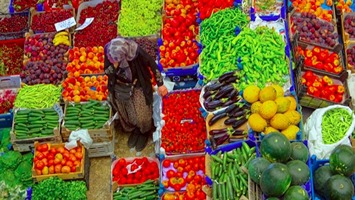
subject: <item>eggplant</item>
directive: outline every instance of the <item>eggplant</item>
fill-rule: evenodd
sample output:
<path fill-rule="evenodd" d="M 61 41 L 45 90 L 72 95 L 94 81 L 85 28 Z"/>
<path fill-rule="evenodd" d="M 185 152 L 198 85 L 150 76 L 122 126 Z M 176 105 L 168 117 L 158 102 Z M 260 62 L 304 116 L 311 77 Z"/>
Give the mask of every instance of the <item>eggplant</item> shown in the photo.
<path fill-rule="evenodd" d="M 215 99 L 221 99 L 223 97 L 227 97 L 229 93 L 233 90 L 234 90 L 234 86 L 230 84 L 226 86 L 219 89 L 219 90 L 216 94 Z"/>
<path fill-rule="evenodd" d="M 217 122 L 219 120 L 227 116 L 227 113 L 221 113 L 217 115 L 215 115 L 210 119 L 208 123 L 209 125 L 210 126 L 211 126 Z"/>
<path fill-rule="evenodd" d="M 226 126 L 232 125 L 233 124 L 237 122 L 238 120 L 235 118 L 229 118 L 225 120 L 224 123 Z"/>
<path fill-rule="evenodd" d="M 209 97 L 205 99 L 206 104 L 207 103 L 212 101 L 214 97 L 214 95 L 210 95 Z"/>
<path fill-rule="evenodd" d="M 224 82 L 230 78 L 235 76 L 235 71 L 233 71 L 225 73 L 218 78 L 219 83 L 220 82 Z"/>
<path fill-rule="evenodd" d="M 222 144 L 229 139 L 229 135 L 228 134 L 221 137 L 217 138 L 214 138 L 216 142 L 216 144 L 217 146 Z"/>
<path fill-rule="evenodd" d="M 224 129 L 217 129 L 211 130 L 209 131 L 209 135 L 216 135 L 224 133 L 227 133 L 231 131 L 232 130 L 234 129 L 226 128 L 222 128 Z"/>
<path fill-rule="evenodd" d="M 237 76 L 233 76 L 229 78 L 226 80 L 222 82 L 226 84 L 235 83 L 238 79 L 238 77 Z"/>
<path fill-rule="evenodd" d="M 239 142 L 244 140 L 244 136 L 243 138 L 230 138 L 228 139 L 228 143 L 230 143 Z"/>
<path fill-rule="evenodd" d="M 234 112 L 228 116 L 232 117 L 230 118 L 236 118 L 241 117 L 249 111 L 245 109 L 243 109 L 243 110 L 235 112 Z"/>
<path fill-rule="evenodd" d="M 244 115 L 243 118 L 232 124 L 233 129 L 237 129 L 241 127 L 239 126 L 241 126 L 248 121 L 247 120 L 247 119 Z"/>
<path fill-rule="evenodd" d="M 239 106 L 235 103 L 230 105 L 225 109 L 226 114 L 227 113 L 229 113 L 238 107 Z"/>
<path fill-rule="evenodd" d="M 223 103 L 221 100 L 212 100 L 214 101 L 207 102 L 207 107 L 211 109 L 209 110 L 211 110 L 223 105 L 224 101 Z"/>
<path fill-rule="evenodd" d="M 227 97 L 230 99 L 231 99 L 236 95 L 238 95 L 237 90 L 235 89 L 233 89 L 228 95 Z"/>
<path fill-rule="evenodd" d="M 230 137 L 236 136 L 240 136 L 243 135 L 244 137 L 244 130 L 235 130 Z M 234 128 L 233 127 L 233 129 L 234 129 Z"/>
<path fill-rule="evenodd" d="M 221 82 L 215 82 L 217 83 L 213 83 L 211 84 L 206 86 L 205 88 L 205 92 L 210 91 L 215 91 L 221 88 L 223 85 Z"/>
<path fill-rule="evenodd" d="M 216 141 L 213 137 L 209 137 L 211 138 L 209 139 L 213 149 L 216 149 L 217 147 Z"/>

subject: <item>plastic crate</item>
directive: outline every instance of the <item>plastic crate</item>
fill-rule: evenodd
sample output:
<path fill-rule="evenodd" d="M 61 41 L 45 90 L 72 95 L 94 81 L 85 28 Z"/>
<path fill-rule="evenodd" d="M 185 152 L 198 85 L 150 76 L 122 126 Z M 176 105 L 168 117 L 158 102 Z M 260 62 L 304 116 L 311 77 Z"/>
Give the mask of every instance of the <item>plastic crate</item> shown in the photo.
<path fill-rule="evenodd" d="M 9 12 L 12 13 L 10 14 L 17 13 L 15 10 L 13 3 L 14 0 L 10 0 L 9 8 Z M 44 11 L 44 4 L 42 3 L 37 3 L 36 6 L 36 10 L 39 11 Z M 25 9 L 23 10 L 26 11 L 27 11 L 31 8 L 27 8 Z"/>
<path fill-rule="evenodd" d="M 274 13 L 268 14 L 262 13 L 258 13 L 257 8 L 256 10 L 256 5 L 255 5 L 257 0 L 253 0 L 253 6 L 252 4 L 253 10 L 251 10 L 250 15 L 253 22 L 254 20 L 256 15 L 262 19 L 264 21 L 276 21 L 280 19 L 286 19 L 287 7 L 284 2 L 283 0 L 281 2 L 279 6 L 279 11 L 278 11 Z"/>
<path fill-rule="evenodd" d="M 13 118 L 13 114 L 12 109 L 9 113 L 1 114 L 0 115 L 0 126 L 1 128 L 5 128 L 12 127 Z"/>
<path fill-rule="evenodd" d="M 111 156 L 114 155 L 114 146 L 115 144 L 114 135 L 112 141 L 108 142 L 105 142 L 93 143 L 88 150 L 88 154 L 90 158 L 101 157 Z"/>
<path fill-rule="evenodd" d="M 311 159 L 310 157 L 311 163 L 311 177 L 312 183 L 311 188 L 312 186 L 312 192 L 311 199 L 314 200 L 324 200 L 324 198 L 318 195 L 315 190 L 314 188 L 313 177 L 316 170 L 320 167 L 325 165 L 329 165 L 329 161 L 328 159 L 318 160 L 317 159 L 315 155 L 312 155 Z M 351 180 L 353 183 L 355 188 L 355 174 L 351 176 Z M 355 200 L 355 194 L 352 199 L 353 200 Z"/>
<path fill-rule="evenodd" d="M 333 80 L 333 83 L 339 85 L 343 85 L 345 89 L 342 102 L 339 103 L 320 98 L 314 96 L 307 93 L 307 86 L 302 84 L 302 83 L 301 79 L 304 72 L 301 68 L 302 67 L 298 67 L 296 70 L 295 74 L 296 80 L 296 91 L 299 102 L 299 104 L 305 107 L 313 108 L 314 109 L 321 108 L 336 104 L 340 104 L 343 105 L 348 106 L 351 100 L 347 83 L 347 79 L 348 75 L 346 72 L 342 77 L 338 78 L 332 76 L 328 76 Z M 318 74 L 315 72 L 313 73 L 319 77 L 322 77 L 322 75 Z"/>
<path fill-rule="evenodd" d="M 9 26 L 13 26 L 14 21 L 15 21 L 19 20 L 15 18 L 23 17 L 26 21 L 24 27 L 22 27 L 22 30 L 7 32 L 3 32 L 5 31 L 0 32 L 0 40 L 6 40 L 13 39 L 22 38 L 26 35 L 24 34 L 29 31 L 30 18 L 30 14 L 29 11 L 25 11 L 16 13 L 8 14 L 1 14 L 0 12 L 0 18 L 5 18 L 9 20 L 5 21 L 4 20 L 6 19 L 1 20 L 1 23 L 7 24 Z M 3 25 L 4 24 L 0 25 L 3 26 Z"/>

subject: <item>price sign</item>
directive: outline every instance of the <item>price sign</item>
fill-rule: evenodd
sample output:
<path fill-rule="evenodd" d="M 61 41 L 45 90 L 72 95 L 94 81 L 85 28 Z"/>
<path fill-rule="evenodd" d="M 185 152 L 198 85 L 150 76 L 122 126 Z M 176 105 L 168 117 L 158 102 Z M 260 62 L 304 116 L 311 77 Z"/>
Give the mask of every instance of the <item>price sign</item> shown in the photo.
<path fill-rule="evenodd" d="M 61 121 L 61 119 L 62 119 L 64 115 L 63 110 L 62 110 L 60 105 L 59 104 L 55 104 L 53 107 L 54 110 L 58 113 L 59 117 L 59 121 Z"/>
<path fill-rule="evenodd" d="M 72 17 L 70 18 L 65 20 L 57 23 L 55 23 L 55 27 L 57 32 L 71 27 L 75 25 L 76 25 L 76 21 L 75 21 L 74 17 Z"/>
<path fill-rule="evenodd" d="M 81 26 L 76 29 L 76 31 L 85 29 L 87 27 L 93 22 L 94 18 L 86 18 L 84 22 Z"/>

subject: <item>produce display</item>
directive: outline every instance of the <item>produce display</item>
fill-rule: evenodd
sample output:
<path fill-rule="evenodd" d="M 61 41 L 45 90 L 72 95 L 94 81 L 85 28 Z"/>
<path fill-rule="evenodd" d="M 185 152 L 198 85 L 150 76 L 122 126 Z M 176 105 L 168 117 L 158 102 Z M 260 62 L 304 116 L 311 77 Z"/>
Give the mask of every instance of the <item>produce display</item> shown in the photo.
<path fill-rule="evenodd" d="M 334 74 L 338 74 L 343 71 L 344 67 L 343 68 L 341 58 L 337 53 L 318 47 L 312 46 L 314 47 L 307 47 L 306 49 L 301 47 L 297 47 L 297 49 L 298 53 L 304 57 L 304 65 L 311 68 L 327 72 Z"/>
<path fill-rule="evenodd" d="M 87 199 L 87 194 L 86 196 L 87 189 L 86 185 L 84 181 L 63 181 L 62 179 L 55 177 L 51 177 L 49 178 L 44 180 L 35 185 L 34 186 L 32 190 L 32 200 L 38 200 L 47 199 L 49 194 L 54 199 L 72 199 L 83 200 Z"/>
<path fill-rule="evenodd" d="M 316 15 L 316 17 L 327 21 L 331 21 L 333 18 L 333 12 L 331 8 L 332 4 L 333 6 L 333 1 L 331 0 L 291 0 L 293 6 L 296 10 L 296 12 L 305 13 L 312 13 Z M 324 9 L 327 7 L 328 7 L 328 9 Z M 343 0 L 340 0 L 339 3 Z M 346 1 L 348 0 L 344 0 Z"/>
<path fill-rule="evenodd" d="M 250 147 L 247 143 L 243 142 L 241 146 L 231 151 L 226 152 L 222 153 L 220 150 L 216 155 L 211 155 L 211 177 L 213 181 L 212 188 L 213 195 L 213 199 L 238 199 L 242 197 L 242 195 L 247 196 L 248 194 L 248 175 L 245 169 L 250 165 L 250 161 L 256 157 L 255 147 Z"/>
<path fill-rule="evenodd" d="M 155 181 L 147 181 L 143 183 L 143 184 L 131 187 L 125 187 L 121 188 L 117 191 L 113 193 L 113 200 L 128 199 L 136 200 L 145 199 L 157 199 L 158 197 L 157 193 L 159 188 Z"/>
<path fill-rule="evenodd" d="M 43 175 L 54 174 L 59 174 L 63 173 L 65 174 L 75 172 L 82 170 L 84 160 L 83 155 L 84 148 L 81 146 L 79 146 L 69 150 L 64 147 L 64 145 L 52 145 L 48 143 L 44 143 L 42 144 L 38 144 L 35 149 L 33 163 L 33 169 L 37 176 Z"/>
<path fill-rule="evenodd" d="M 355 39 L 355 22 L 354 24 L 355 19 L 355 15 L 347 15 L 344 19 L 344 29 L 345 33 L 349 34 L 350 39 Z"/>
<path fill-rule="evenodd" d="M 0 142 L 0 153 L 8 152 L 11 148 L 11 140 L 10 136 L 11 128 L 3 128 L 1 129 L 0 130 L 0 137 L 1 135 Z"/>
<path fill-rule="evenodd" d="M 315 171 L 313 171 L 313 182 L 315 191 L 317 196 L 319 195 L 326 198 L 333 199 L 351 199 L 354 195 L 354 187 L 351 179 L 349 179 L 349 175 L 353 175 L 354 171 L 355 164 L 354 155 L 352 148 L 346 145 L 339 145 L 331 153 L 328 165 L 316 166 Z M 341 187 L 338 186 L 341 185 Z"/>
<path fill-rule="evenodd" d="M 325 47 L 330 48 L 334 47 L 337 43 L 338 38 L 338 34 L 335 27 L 333 23 L 321 20 L 311 13 L 303 13 L 299 14 L 297 13 L 291 16 L 291 21 L 294 23 L 291 27 L 291 32 L 295 34 L 296 30 L 299 34 L 299 40 L 303 42 L 317 44 Z"/>
<path fill-rule="evenodd" d="M 336 4 L 336 7 L 339 11 L 347 13 L 352 12 L 354 12 L 354 7 L 353 9 L 354 2 L 351 0 L 338 0 Z"/>
<path fill-rule="evenodd" d="M 272 132 L 280 132 L 284 135 L 290 140 L 295 140 L 298 132 L 300 131 L 298 125 L 301 120 L 301 114 L 297 110 L 297 103 L 295 97 L 291 96 L 284 96 L 284 92 L 283 88 L 277 85 L 266 86 L 265 88 L 261 89 L 256 86 L 251 85 L 244 90 L 243 95 L 244 100 L 251 104 L 251 114 L 248 119 L 248 123 L 251 129 L 256 132 L 261 132 L 266 135 Z"/>
<path fill-rule="evenodd" d="M 160 58 L 159 62 L 165 70 L 167 68 L 182 67 L 189 66 L 198 62 L 198 46 L 195 41 L 197 36 L 199 32 L 199 28 L 196 21 L 197 17 L 197 8 L 198 4 L 197 1 L 185 0 L 179 1 L 165 1 L 165 11 L 166 17 L 163 18 L 163 22 L 162 37 L 163 43 L 159 48 Z"/>
<path fill-rule="evenodd" d="M 0 90 L 0 114 L 2 114 L 10 112 L 11 109 L 13 109 L 15 99 L 17 94 L 17 90 L 7 89 L 3 89 L 5 90 Z"/>
<path fill-rule="evenodd" d="M 263 16 L 264 15 L 279 15 L 281 11 L 281 7 L 283 6 L 283 1 L 277 0 L 254 0 L 254 6 L 255 12 L 259 15 Z"/>
<path fill-rule="evenodd" d="M 205 199 L 206 197 L 205 193 L 202 190 L 202 186 L 206 184 L 205 181 L 205 156 L 196 156 L 194 157 L 184 157 L 173 159 L 164 159 L 162 162 L 162 186 L 169 191 L 185 191 L 187 192 L 181 195 L 187 198 L 192 198 Z"/>
<path fill-rule="evenodd" d="M 66 67 L 67 72 L 72 74 L 67 75 L 70 77 L 74 75 L 81 74 L 99 74 L 104 72 L 104 48 L 101 46 L 95 47 L 97 46 L 93 47 L 85 47 L 87 48 L 81 47 L 75 47 L 71 49 L 70 48 L 68 52 L 69 54 L 69 62 Z"/>
<path fill-rule="evenodd" d="M 353 120 L 353 117 L 351 112 L 350 114 L 347 110 L 340 108 L 335 108 L 328 111 L 323 115 L 322 122 L 322 136 L 324 144 L 332 144 L 337 142 L 341 140 L 349 129 L 350 126 Z"/>
<path fill-rule="evenodd" d="M 145 36 L 150 35 L 157 34 L 161 27 L 161 23 L 162 19 L 161 15 L 161 11 L 163 3 L 163 0 L 154 0 L 150 1 L 144 0 L 123 0 L 121 4 L 122 10 L 119 17 L 118 26 L 118 34 L 124 37 L 128 37 Z M 133 19 L 136 23 L 131 23 Z"/>
<path fill-rule="evenodd" d="M 154 59 L 156 60 L 157 58 L 157 54 L 158 48 L 157 43 L 157 39 L 153 37 L 154 38 L 144 37 L 136 37 L 132 39 L 143 49 Z"/>
<path fill-rule="evenodd" d="M 0 36 L 4 33 L 14 33 L 18 32 L 27 31 L 26 29 L 28 29 L 28 25 L 29 17 L 28 12 L 25 12 L 20 14 L 7 15 L 1 14 L 0 17 L 1 18 L 0 23 Z"/>
<path fill-rule="evenodd" d="M 22 69 L 24 50 L 23 43 L 24 45 L 24 39 L 18 39 L 20 40 L 15 40 L 11 41 L 11 40 L 5 43 L 0 43 L 0 76 L 15 75 L 19 75 L 22 70 Z"/>
<path fill-rule="evenodd" d="M 165 124 L 162 129 L 161 147 L 164 148 L 167 154 L 188 153 L 199 152 L 203 151 L 204 147 L 204 142 L 206 138 L 206 128 L 204 119 L 201 114 L 199 109 L 200 107 L 199 101 L 200 90 L 190 90 L 186 91 L 176 91 L 163 98 L 162 106 L 163 104 L 162 112 L 164 116 Z M 187 104 L 190 107 L 186 107 Z"/>
<path fill-rule="evenodd" d="M 14 105 L 17 108 L 38 109 L 45 108 L 50 108 L 54 106 L 54 104 L 58 103 L 60 98 L 62 87 L 60 86 L 56 86 L 49 84 L 38 84 L 36 85 L 31 86 L 27 85 L 24 85 L 19 91 L 15 100 Z"/>
<path fill-rule="evenodd" d="M 34 15 L 32 15 L 31 29 L 36 33 L 43 32 L 56 32 L 56 30 L 54 25 L 55 23 L 63 21 L 69 18 L 74 17 L 73 14 L 73 10 L 69 9 L 62 9 L 58 10 L 49 12 L 41 12 L 37 13 Z"/>
<path fill-rule="evenodd" d="M 199 0 L 201 1 L 198 1 L 199 19 L 204 20 L 210 17 L 212 14 L 224 9 L 233 7 L 233 5 L 234 1 L 232 0 L 221 1 L 217 0 Z"/>
<path fill-rule="evenodd" d="M 67 101 L 73 101 L 77 103 L 82 101 L 95 100 L 101 101 L 107 99 L 108 93 L 107 87 L 108 79 L 107 75 L 89 76 L 80 76 L 80 74 L 75 72 L 72 76 L 69 74 L 62 84 L 63 88 L 62 95 L 63 99 Z"/>
<path fill-rule="evenodd" d="M 134 184 L 143 183 L 147 181 L 148 180 L 158 180 L 159 176 L 159 170 L 158 163 L 154 160 L 148 159 L 147 157 L 143 157 L 141 158 L 136 158 L 130 159 L 120 158 L 114 165 L 112 170 L 113 182 L 116 182 L 121 185 L 128 184 Z M 129 197 L 132 198 L 134 197 Z"/>
<path fill-rule="evenodd" d="M 309 158 L 308 151 L 302 152 L 298 151 L 298 157 L 293 157 L 293 151 L 298 150 L 297 145 L 292 146 L 288 139 L 282 133 L 274 132 L 265 136 L 262 140 L 259 149 L 262 157 L 258 157 L 250 161 L 249 165 L 247 166 L 250 177 L 253 181 L 259 185 L 264 195 L 269 198 L 274 197 L 279 198 L 284 195 L 284 199 L 309 199 L 310 192 L 304 188 L 310 188 L 310 170 L 308 165 L 304 162 L 305 158 Z M 307 147 L 301 142 L 296 143 L 307 150 Z M 298 187 L 303 186 L 305 187 Z"/>
<path fill-rule="evenodd" d="M 70 44 L 69 37 L 69 33 L 65 31 L 55 33 L 51 33 L 37 34 L 30 36 L 26 37 L 25 46 L 24 70 L 20 74 L 22 81 L 26 84 L 31 85 L 43 83 L 48 84 L 53 84 L 58 85 L 63 80 L 67 62 L 67 56 L 65 55 L 69 48 Z"/>
<path fill-rule="evenodd" d="M 344 95 L 346 94 L 346 89 L 344 85 L 338 80 L 333 79 L 327 76 L 321 76 L 314 73 L 310 71 L 305 71 L 302 76 L 301 83 L 307 87 L 307 94 L 308 94 L 315 97 L 327 100 L 333 102 L 339 103 L 343 102 L 344 99 Z"/>
<path fill-rule="evenodd" d="M 15 11 L 18 12 L 26 10 L 32 7 L 36 7 L 38 1 L 36 0 L 30 0 L 26 1 L 20 0 L 15 0 L 11 1 Z"/>
<path fill-rule="evenodd" d="M 355 44 L 354 46 L 347 48 L 346 51 L 347 56 L 348 68 L 349 69 L 355 70 Z"/>
<path fill-rule="evenodd" d="M 57 112 L 53 109 L 34 109 L 32 110 L 29 109 L 25 110 L 18 110 L 15 112 L 14 123 L 13 131 L 16 136 L 16 139 L 26 139 L 31 138 L 44 137 L 53 136 L 53 129 L 59 128 L 59 117 Z"/>
<path fill-rule="evenodd" d="M 78 26 L 84 23 L 85 19 L 93 17 L 94 21 L 90 25 L 84 29 L 76 32 L 74 35 L 74 47 L 88 47 L 101 46 L 105 46 L 109 41 L 117 36 L 117 26 L 118 14 L 120 9 L 118 1 L 104 1 L 94 7 L 88 7 L 82 10 L 77 14 L 81 16 L 78 22 Z"/>
<path fill-rule="evenodd" d="M 63 124 L 64 124 L 65 128 L 72 130 L 75 130 L 79 128 L 88 129 L 99 129 L 103 128 L 104 124 L 109 120 L 110 116 L 110 107 L 106 104 L 102 104 L 101 102 L 97 101 L 89 101 L 88 103 L 84 104 L 73 104 L 75 105 L 68 104 L 65 111 L 65 116 Z"/>

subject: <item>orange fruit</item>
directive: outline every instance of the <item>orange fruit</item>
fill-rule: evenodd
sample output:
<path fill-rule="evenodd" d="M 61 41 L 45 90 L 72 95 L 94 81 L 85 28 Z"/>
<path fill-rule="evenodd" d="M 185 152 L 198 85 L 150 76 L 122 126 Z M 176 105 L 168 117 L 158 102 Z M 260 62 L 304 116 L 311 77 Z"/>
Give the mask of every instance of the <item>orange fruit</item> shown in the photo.
<path fill-rule="evenodd" d="M 73 99 L 75 101 L 73 102 L 79 103 L 81 99 L 80 96 L 76 95 L 75 95 Z"/>

